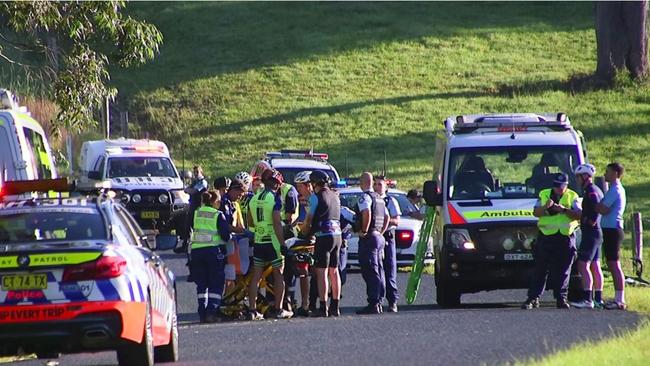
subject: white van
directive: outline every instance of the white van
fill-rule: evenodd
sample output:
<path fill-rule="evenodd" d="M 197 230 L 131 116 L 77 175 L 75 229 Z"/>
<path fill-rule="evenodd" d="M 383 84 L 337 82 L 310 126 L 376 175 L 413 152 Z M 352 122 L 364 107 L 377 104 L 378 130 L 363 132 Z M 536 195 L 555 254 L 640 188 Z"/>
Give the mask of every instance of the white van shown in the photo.
<path fill-rule="evenodd" d="M 435 278 L 438 304 L 445 307 L 459 305 L 461 294 L 496 289 L 527 288 L 533 265 L 532 249 L 538 232 L 537 221 L 532 212 L 540 191 L 551 187 L 555 173 L 564 172 L 570 177 L 569 188 L 580 193 L 573 171 L 576 166 L 586 162 L 586 151 L 582 134 L 573 128 L 567 116 L 563 113 L 542 115 L 528 113 L 507 115 L 472 115 L 451 117 L 444 121 L 445 130 L 438 134 L 434 159 L 434 180 L 424 183 L 424 195 L 427 205 L 435 207 L 437 215 L 433 224 L 432 234 L 435 257 Z"/>
<path fill-rule="evenodd" d="M 24 107 L 17 108 L 14 103 L 10 103 L 3 100 L 0 111 L 0 184 L 4 181 L 48 179 L 58 178 L 49 144 L 41 124 L 31 117 Z M 0 94 L 8 92 L 0 88 Z"/>
<path fill-rule="evenodd" d="M 88 141 L 83 143 L 80 155 L 80 176 L 77 188 L 84 190 L 91 190 L 97 187 L 109 188 L 117 193 L 128 210 L 145 230 L 155 230 L 165 235 L 175 229 L 178 235 L 183 228 L 189 197 L 184 191 L 183 182 L 170 156 L 167 146 L 161 141 L 149 140 L 121 139 Z"/>

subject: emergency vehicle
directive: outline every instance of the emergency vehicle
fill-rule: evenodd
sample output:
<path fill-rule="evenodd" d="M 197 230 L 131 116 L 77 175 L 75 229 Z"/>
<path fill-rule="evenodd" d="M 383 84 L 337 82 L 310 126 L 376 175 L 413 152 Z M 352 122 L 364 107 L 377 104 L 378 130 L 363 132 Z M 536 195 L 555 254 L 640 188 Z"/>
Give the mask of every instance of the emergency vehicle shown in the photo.
<path fill-rule="evenodd" d="M 434 180 L 424 183 L 424 197 L 428 205 L 436 208 L 431 232 L 435 256 L 435 279 L 438 305 L 455 306 L 460 303 L 461 294 L 498 289 L 527 288 L 533 266 L 532 248 L 538 231 L 532 210 L 542 189 L 551 188 L 555 173 L 564 172 L 570 177 L 569 188 L 579 193 L 573 170 L 577 165 L 585 163 L 586 151 L 583 134 L 573 128 L 566 114 L 508 114 L 468 115 L 447 118 L 444 122 L 444 130 L 437 135 L 434 159 Z"/>
<path fill-rule="evenodd" d="M 328 154 L 324 153 L 317 153 L 312 150 L 282 150 L 278 152 L 267 152 L 264 158 L 256 163 L 251 171 L 251 176 L 261 176 L 262 172 L 269 168 L 273 168 L 282 173 L 285 182 L 293 185 L 294 179 L 297 174 L 302 171 L 309 171 L 320 170 L 328 174 L 333 183 L 337 183 L 341 180 L 335 167 L 328 162 Z"/>
<path fill-rule="evenodd" d="M 44 131 L 39 122 L 32 118 L 25 107 L 19 107 L 14 97 L 8 90 L 0 89 L 0 182 L 19 180 L 29 180 L 58 178 L 49 144 Z"/>
<path fill-rule="evenodd" d="M 168 148 L 163 142 L 152 140 L 138 140 L 121 138 L 113 140 L 101 140 L 84 142 L 81 149 L 80 162 L 80 176 L 78 187 L 85 190 L 93 190 L 97 188 L 109 188 L 118 193 L 119 198 L 143 229 L 157 231 L 167 235 L 175 228 L 177 233 L 182 229 L 190 197 L 184 192 L 183 182 L 170 156 Z"/>
<path fill-rule="evenodd" d="M 41 358 L 55 358 L 60 353 L 71 353 L 108 350 L 117 350 L 119 365 L 152 365 L 154 361 L 171 362 L 178 360 L 178 335 L 176 309 L 175 277 L 162 260 L 155 254 L 140 227 L 120 203 L 105 195 L 95 197 L 47 198 L 0 201 L 0 328 L 0 355 L 14 355 L 22 353 L 34 353 Z M 68 186 L 66 179 L 20 182 L 6 182 L 2 191 L 12 195 L 35 191 L 66 191 Z"/>

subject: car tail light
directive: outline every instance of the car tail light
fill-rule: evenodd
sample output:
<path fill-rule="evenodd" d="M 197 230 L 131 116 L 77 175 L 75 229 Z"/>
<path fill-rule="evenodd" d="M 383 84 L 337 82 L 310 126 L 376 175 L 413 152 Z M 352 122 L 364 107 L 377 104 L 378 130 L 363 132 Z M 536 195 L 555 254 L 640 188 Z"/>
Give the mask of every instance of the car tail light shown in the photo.
<path fill-rule="evenodd" d="M 414 238 L 414 234 L 413 231 L 409 230 L 397 230 L 396 233 L 396 247 L 399 248 L 409 248 L 413 242 Z"/>
<path fill-rule="evenodd" d="M 92 280 L 114 278 L 122 275 L 127 264 L 125 259 L 119 256 L 101 256 L 100 258 L 94 261 L 77 265 L 66 267 L 63 274 L 62 279 L 63 282 L 73 281 Z"/>

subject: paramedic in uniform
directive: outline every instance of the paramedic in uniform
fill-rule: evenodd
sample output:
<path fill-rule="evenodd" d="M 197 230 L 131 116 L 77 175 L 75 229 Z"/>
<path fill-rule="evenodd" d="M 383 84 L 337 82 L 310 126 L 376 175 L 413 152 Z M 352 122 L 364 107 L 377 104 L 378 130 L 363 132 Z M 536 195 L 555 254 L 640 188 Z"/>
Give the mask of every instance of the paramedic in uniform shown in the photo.
<path fill-rule="evenodd" d="M 522 309 L 532 309 L 539 306 L 539 299 L 543 292 L 545 287 L 547 276 L 549 276 L 557 307 L 561 309 L 568 309 L 570 306 L 567 299 L 570 271 L 576 254 L 575 231 L 579 226 L 579 222 L 582 213 L 578 201 L 579 195 L 568 188 L 568 176 L 563 173 L 557 173 L 553 182 L 553 188 L 544 189 L 540 191 L 539 198 L 533 211 L 534 216 L 539 218 L 538 223 L 539 232 L 534 251 L 535 265 L 527 300 L 521 305 Z"/>

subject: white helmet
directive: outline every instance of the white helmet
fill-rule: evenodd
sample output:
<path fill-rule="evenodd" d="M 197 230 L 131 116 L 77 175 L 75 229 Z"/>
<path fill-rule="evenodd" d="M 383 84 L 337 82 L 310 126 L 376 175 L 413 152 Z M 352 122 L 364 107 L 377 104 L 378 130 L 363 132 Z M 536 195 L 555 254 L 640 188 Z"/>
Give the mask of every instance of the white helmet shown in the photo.
<path fill-rule="evenodd" d="M 294 179 L 294 183 L 298 184 L 299 183 L 309 183 L 310 181 L 310 176 L 312 172 L 310 171 L 302 171 L 297 174 L 296 175 Z"/>
<path fill-rule="evenodd" d="M 591 177 L 593 177 L 596 173 L 596 168 L 591 164 L 586 163 L 588 164 L 582 164 L 576 167 L 575 170 L 575 175 L 587 174 Z"/>
<path fill-rule="evenodd" d="M 251 184 L 253 179 L 249 173 L 245 172 L 242 171 L 242 172 L 237 173 L 234 177 L 235 180 L 239 180 L 243 183 L 248 186 Z"/>

